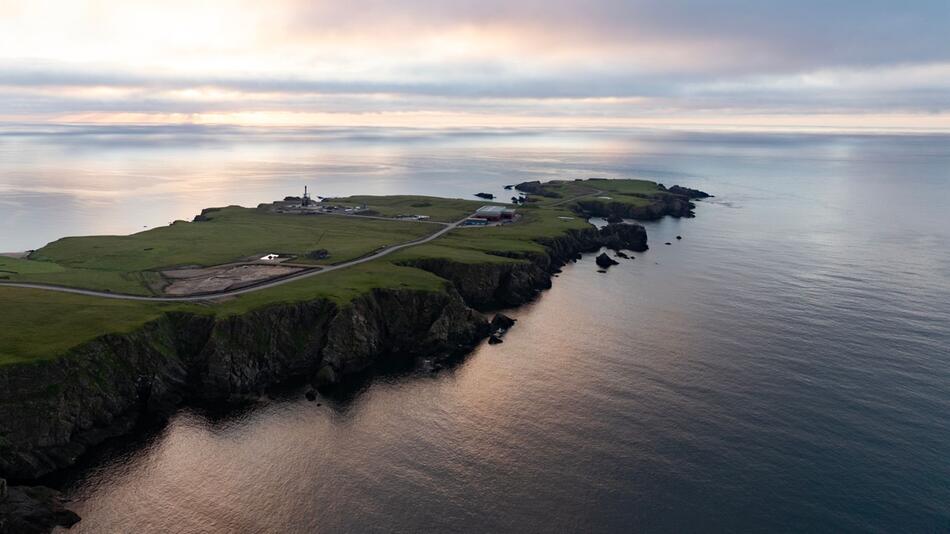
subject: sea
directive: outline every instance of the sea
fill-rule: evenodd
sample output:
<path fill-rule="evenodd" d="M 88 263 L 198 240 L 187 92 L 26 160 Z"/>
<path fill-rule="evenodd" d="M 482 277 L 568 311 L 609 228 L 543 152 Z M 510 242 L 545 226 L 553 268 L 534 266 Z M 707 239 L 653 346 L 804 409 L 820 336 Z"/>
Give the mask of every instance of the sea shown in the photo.
<path fill-rule="evenodd" d="M 181 409 L 171 420 L 98 448 L 58 482 L 83 520 L 70 533 L 545 532 L 950 532 L 950 136 L 925 134 L 707 132 L 599 129 L 530 130 L 320 129 L 269 130 L 213 127 L 19 126 L 0 132 L 0 251 L 25 251 L 66 235 L 130 233 L 193 217 L 204 207 L 234 204 L 250 206 L 310 190 L 314 196 L 409 193 L 470 198 L 479 191 L 510 197 L 504 186 L 530 179 L 640 178 L 703 189 L 716 197 L 697 202 L 696 218 L 646 222 L 651 248 L 600 274 L 591 254 L 565 268 L 536 302 L 505 312 L 518 320 L 501 345 L 484 345 L 446 370 L 413 369 L 370 376 L 346 392 L 307 402 L 301 390 L 282 391 L 227 413 L 198 407 Z"/>

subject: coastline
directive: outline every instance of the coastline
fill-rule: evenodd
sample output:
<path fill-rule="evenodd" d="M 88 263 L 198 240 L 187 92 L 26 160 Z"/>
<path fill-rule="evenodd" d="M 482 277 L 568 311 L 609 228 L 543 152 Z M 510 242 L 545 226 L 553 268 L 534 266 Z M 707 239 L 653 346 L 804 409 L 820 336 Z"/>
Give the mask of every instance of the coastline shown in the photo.
<path fill-rule="evenodd" d="M 259 395 L 269 388 L 294 380 L 309 380 L 315 388 L 333 387 L 384 362 L 429 360 L 438 363 L 467 354 L 492 333 L 483 312 L 525 304 L 549 287 L 560 267 L 582 254 L 602 249 L 644 251 L 647 247 L 647 232 L 638 224 L 610 224 L 600 229 L 571 230 L 558 237 L 537 239 L 544 252 L 506 254 L 511 261 L 475 264 L 435 258 L 417 259 L 398 264 L 430 272 L 445 281 L 441 290 L 376 288 L 344 305 L 325 299 L 272 305 L 243 314 L 221 318 L 186 312 L 167 312 L 130 333 L 105 335 L 70 350 L 63 357 L 0 368 L 0 429 L 0 472 L 12 482 L 26 484 L 72 464 L 89 449 L 110 438 L 128 433 L 143 415 L 166 417 L 183 404 L 200 401 L 228 403 Z M 46 528 L 74 519 L 59 512 L 62 503 L 54 493 L 43 505 L 48 510 Z M 616 216 L 608 208 L 584 207 L 579 214 Z M 687 201 L 659 215 L 689 216 L 682 211 Z"/>

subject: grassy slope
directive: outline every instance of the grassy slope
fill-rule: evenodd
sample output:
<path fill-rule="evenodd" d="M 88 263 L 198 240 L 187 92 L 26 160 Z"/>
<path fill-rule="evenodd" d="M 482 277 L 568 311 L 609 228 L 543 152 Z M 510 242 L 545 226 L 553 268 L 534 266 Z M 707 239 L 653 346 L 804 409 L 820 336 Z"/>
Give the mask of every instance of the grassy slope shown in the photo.
<path fill-rule="evenodd" d="M 356 196 L 330 199 L 326 202 L 336 205 L 353 206 L 365 205 L 369 209 L 377 212 L 383 216 L 391 217 L 401 215 L 429 215 L 433 221 L 444 222 L 454 222 L 471 214 L 481 206 L 499 203 L 495 202 L 477 201 L 421 196 L 396 195 L 394 196 Z"/>
<path fill-rule="evenodd" d="M 408 288 L 431 291 L 442 290 L 445 281 L 423 270 L 397 266 L 383 259 L 291 283 L 264 291 L 247 294 L 212 305 L 185 303 L 151 303 L 100 298 L 24 288 L 0 287 L 0 365 L 59 356 L 71 348 L 105 333 L 128 332 L 168 311 L 186 311 L 224 316 L 237 314 L 279 303 L 304 301 L 324 298 L 342 304 L 374 288 Z"/>
<path fill-rule="evenodd" d="M 409 248 L 376 261 L 236 297 L 213 305 L 142 303 L 79 296 L 43 291 L 0 287 L 0 364 L 62 355 L 65 350 L 107 332 L 127 332 L 169 310 L 185 310 L 222 315 L 238 314 L 279 303 L 327 298 L 342 304 L 374 288 L 410 288 L 431 291 L 441 290 L 446 282 L 430 273 L 396 264 L 412 259 L 437 257 L 473 263 L 518 261 L 487 253 L 494 252 L 542 252 L 536 238 L 557 236 L 570 229 L 583 229 L 590 225 L 569 210 L 571 198 L 603 190 L 613 197 L 622 193 L 645 193 L 657 191 L 651 182 L 603 181 L 594 183 L 556 182 L 551 186 L 563 196 L 558 199 L 544 199 L 520 209 L 522 220 L 517 224 L 485 228 L 460 228 L 431 243 Z M 389 231 L 394 227 L 419 229 L 426 233 L 433 231 L 434 225 L 366 220 L 324 216 L 287 216 L 263 214 L 254 210 L 233 211 L 226 208 L 212 221 L 195 224 L 181 224 L 122 238 L 72 238 L 55 242 L 37 253 L 66 262 L 66 267 L 50 263 L 0 258 L 0 271 L 13 270 L 33 278 L 67 273 L 75 265 L 131 268 L 206 262 L 211 257 L 234 259 L 255 239 L 274 239 L 273 234 L 290 230 L 291 236 L 277 236 L 298 247 L 314 247 L 314 241 L 306 241 L 321 224 L 356 221 L 378 223 L 355 227 L 368 234 L 383 229 L 383 236 L 349 236 L 359 243 L 347 243 L 344 234 L 334 234 L 334 248 L 327 246 L 331 240 L 319 241 L 319 248 L 329 248 L 338 262 L 343 253 L 358 254 L 389 238 L 402 242 L 417 235 Z M 434 219 L 456 220 L 484 203 L 423 197 L 354 197 L 349 201 L 403 213 L 402 206 L 423 201 L 433 205 L 426 208 Z M 90 243 L 104 239 L 117 245 L 110 264 L 102 258 L 88 258 L 79 244 L 85 239 Z M 206 245 L 199 236 L 173 233 L 185 230 L 203 232 L 206 238 L 224 239 L 236 232 L 250 232 L 254 237 L 239 244 Z M 169 257 L 149 253 L 138 239 L 147 239 L 153 249 L 167 247 Z M 177 236 L 189 235 L 192 239 L 176 243 Z M 289 223 L 273 222 L 273 218 L 290 219 Z M 185 250 L 188 243 L 201 251 Z"/>
<path fill-rule="evenodd" d="M 216 265 L 274 252 L 303 256 L 314 249 L 328 249 L 330 258 L 314 263 L 338 263 L 364 255 L 386 245 L 402 242 L 427 235 L 439 229 L 436 225 L 410 222 L 390 221 L 338 216 L 296 216 L 278 215 L 255 209 L 230 207 L 209 214 L 212 220 L 198 223 L 177 222 L 172 225 L 127 236 L 97 236 L 64 238 L 49 244 L 31 255 L 31 260 L 0 260 L 1 274 L 15 281 L 31 281 L 135 294 L 151 294 L 149 284 L 160 280 L 156 270 L 183 265 Z"/>
<path fill-rule="evenodd" d="M 0 323 L 3 327 L 0 337 L 0 365 L 54 356 L 62 353 L 72 347 L 106 333 L 131 331 L 148 321 L 159 317 L 160 313 L 183 306 L 96 298 L 30 289 L 2 287 L 0 291 Z"/>

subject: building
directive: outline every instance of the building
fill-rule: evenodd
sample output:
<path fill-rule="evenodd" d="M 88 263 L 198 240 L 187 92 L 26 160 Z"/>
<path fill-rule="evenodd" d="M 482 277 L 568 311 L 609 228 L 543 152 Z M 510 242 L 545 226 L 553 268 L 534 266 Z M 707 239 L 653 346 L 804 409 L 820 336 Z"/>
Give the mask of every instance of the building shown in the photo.
<path fill-rule="evenodd" d="M 462 224 L 462 226 L 485 226 L 488 224 L 488 220 L 483 218 L 470 218 L 465 220 Z"/>
<path fill-rule="evenodd" d="M 490 221 L 511 220 L 514 216 L 515 210 L 511 208 L 507 208 L 503 206 L 483 206 L 477 210 L 474 217 L 483 218 Z"/>

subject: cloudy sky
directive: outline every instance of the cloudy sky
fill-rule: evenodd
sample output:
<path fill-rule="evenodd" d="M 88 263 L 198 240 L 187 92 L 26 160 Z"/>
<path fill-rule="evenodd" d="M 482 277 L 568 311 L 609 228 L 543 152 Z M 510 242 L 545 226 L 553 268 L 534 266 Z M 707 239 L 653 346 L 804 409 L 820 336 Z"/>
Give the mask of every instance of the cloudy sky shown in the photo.
<path fill-rule="evenodd" d="M 0 0 L 0 123 L 219 123 L 252 125 L 571 126 L 674 125 L 950 129 L 950 1 L 944 0 L 706 0 L 348 0 L 344 1 L 144 0 Z"/>

